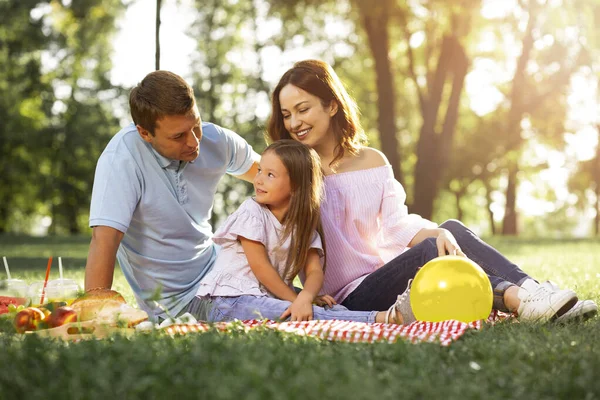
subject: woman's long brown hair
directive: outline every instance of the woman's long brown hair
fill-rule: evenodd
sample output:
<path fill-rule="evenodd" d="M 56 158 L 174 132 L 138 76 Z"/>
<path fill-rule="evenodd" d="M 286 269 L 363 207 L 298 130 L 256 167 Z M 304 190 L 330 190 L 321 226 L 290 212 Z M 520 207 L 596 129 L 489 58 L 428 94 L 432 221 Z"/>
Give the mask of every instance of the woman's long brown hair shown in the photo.
<path fill-rule="evenodd" d="M 280 245 L 291 236 L 291 241 L 286 264 L 282 278 L 289 284 L 307 264 L 308 253 L 315 231 L 319 232 L 325 253 L 325 243 L 320 221 L 320 207 L 323 194 L 323 178 L 319 155 L 307 146 L 294 140 L 280 140 L 271 144 L 263 153 L 272 152 L 279 158 L 288 171 L 292 193 L 288 210 L 283 219 L 283 234 L 280 240 Z"/>
<path fill-rule="evenodd" d="M 285 127 L 279 99 L 280 92 L 286 85 L 291 84 L 319 98 L 324 107 L 330 107 L 332 100 L 338 104 L 338 111 L 332 118 L 331 122 L 337 145 L 334 156 L 330 166 L 334 166 L 344 156 L 345 152 L 356 155 L 362 145 L 367 143 L 367 139 L 360 122 L 358 108 L 355 101 L 349 94 L 341 81 L 329 64 L 319 60 L 304 60 L 297 63 L 283 75 L 274 90 L 272 96 L 272 109 L 267 128 L 268 139 L 273 142 L 282 139 L 292 139 Z"/>

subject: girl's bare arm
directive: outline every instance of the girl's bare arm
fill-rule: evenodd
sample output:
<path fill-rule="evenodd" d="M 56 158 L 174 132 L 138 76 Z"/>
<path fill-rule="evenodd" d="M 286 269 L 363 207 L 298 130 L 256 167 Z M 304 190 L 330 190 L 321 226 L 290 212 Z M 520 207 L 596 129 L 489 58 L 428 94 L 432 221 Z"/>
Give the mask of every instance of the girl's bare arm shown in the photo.
<path fill-rule="evenodd" d="M 266 249 L 262 243 L 250 240 L 239 235 L 239 239 L 252 271 L 261 284 L 271 293 L 279 299 L 285 300 L 293 302 L 297 296 L 294 290 L 284 283 L 283 279 L 279 275 L 277 271 L 272 265 L 268 257 Z"/>

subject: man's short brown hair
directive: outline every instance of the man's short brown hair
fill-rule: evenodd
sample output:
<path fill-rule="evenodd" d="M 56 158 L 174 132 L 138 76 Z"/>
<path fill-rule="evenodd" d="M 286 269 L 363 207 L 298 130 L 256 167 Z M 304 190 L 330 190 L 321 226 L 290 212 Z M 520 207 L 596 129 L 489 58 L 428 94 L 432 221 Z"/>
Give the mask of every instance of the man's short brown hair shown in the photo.
<path fill-rule="evenodd" d="M 138 85 L 131 90 L 129 100 L 131 115 L 135 124 L 140 126 L 154 135 L 157 120 L 170 115 L 185 115 L 189 113 L 195 105 L 195 100 L 193 90 L 182 77 L 169 71 L 159 70 L 148 74 Z"/>

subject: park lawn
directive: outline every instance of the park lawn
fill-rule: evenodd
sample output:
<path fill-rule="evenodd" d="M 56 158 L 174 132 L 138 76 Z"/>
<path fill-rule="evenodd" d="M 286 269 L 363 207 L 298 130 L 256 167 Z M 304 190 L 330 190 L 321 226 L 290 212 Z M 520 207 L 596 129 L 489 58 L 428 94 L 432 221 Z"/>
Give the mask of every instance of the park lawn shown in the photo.
<path fill-rule="evenodd" d="M 447 348 L 432 344 L 387 343 L 367 344 L 334 343 L 271 331 L 226 334 L 212 332 L 173 339 L 156 335 L 137 335 L 130 339 L 117 337 L 107 340 L 66 344 L 33 336 L 0 335 L 0 365 L 6 368 L 0 376 L 0 399 L 33 398 L 178 398 L 245 399 L 368 399 L 372 398 L 475 399 L 549 398 L 600 399 L 600 317 L 584 323 L 566 326 L 504 323 L 475 332 L 470 332 Z M 490 241 L 512 260 L 538 279 L 551 278 L 562 286 L 574 288 L 582 298 L 600 299 L 600 240 L 535 240 L 495 238 Z M 43 278 L 48 256 L 62 256 L 67 277 L 82 280 L 89 238 L 34 238 L 0 235 L 0 255 L 7 255 L 13 277 L 30 280 Z M 130 290 L 117 268 L 114 286 L 133 302 Z M 55 260 L 52 277 L 58 273 Z"/>
<path fill-rule="evenodd" d="M 34 237 L 14 235 L 0 235 L 0 256 L 6 256 L 10 269 L 12 278 L 23 279 L 30 283 L 34 281 L 44 279 L 49 257 L 53 257 L 51 271 L 49 279 L 59 279 L 58 256 L 62 259 L 64 278 L 76 279 L 83 288 L 85 266 L 91 238 L 87 236 L 62 236 Z M 113 289 L 119 291 L 126 299 L 128 303 L 135 304 L 134 296 L 118 265 L 115 270 Z M 4 268 L 0 266 L 0 280 L 5 278 Z"/>

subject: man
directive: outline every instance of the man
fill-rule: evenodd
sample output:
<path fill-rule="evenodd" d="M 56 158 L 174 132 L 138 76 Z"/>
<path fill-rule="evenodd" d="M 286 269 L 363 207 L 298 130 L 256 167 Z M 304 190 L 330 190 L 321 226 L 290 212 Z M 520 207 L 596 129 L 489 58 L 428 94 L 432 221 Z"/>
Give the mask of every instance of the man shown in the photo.
<path fill-rule="evenodd" d="M 112 286 L 116 258 L 139 303 L 152 319 L 166 318 L 166 311 L 173 316 L 183 313 L 190 307 L 200 281 L 211 268 L 216 256 L 215 246 L 211 240 L 212 230 L 209 221 L 217 185 L 223 175 L 228 173 L 250 182 L 255 177 L 259 157 L 245 140 L 233 132 L 212 124 L 201 122 L 192 88 L 178 75 L 165 71 L 156 71 L 149 74 L 131 91 L 129 101 L 133 122 L 114 136 L 98 160 L 93 188 L 90 215 L 90 225 L 93 231 L 86 267 L 85 284 L 86 291 Z"/>

